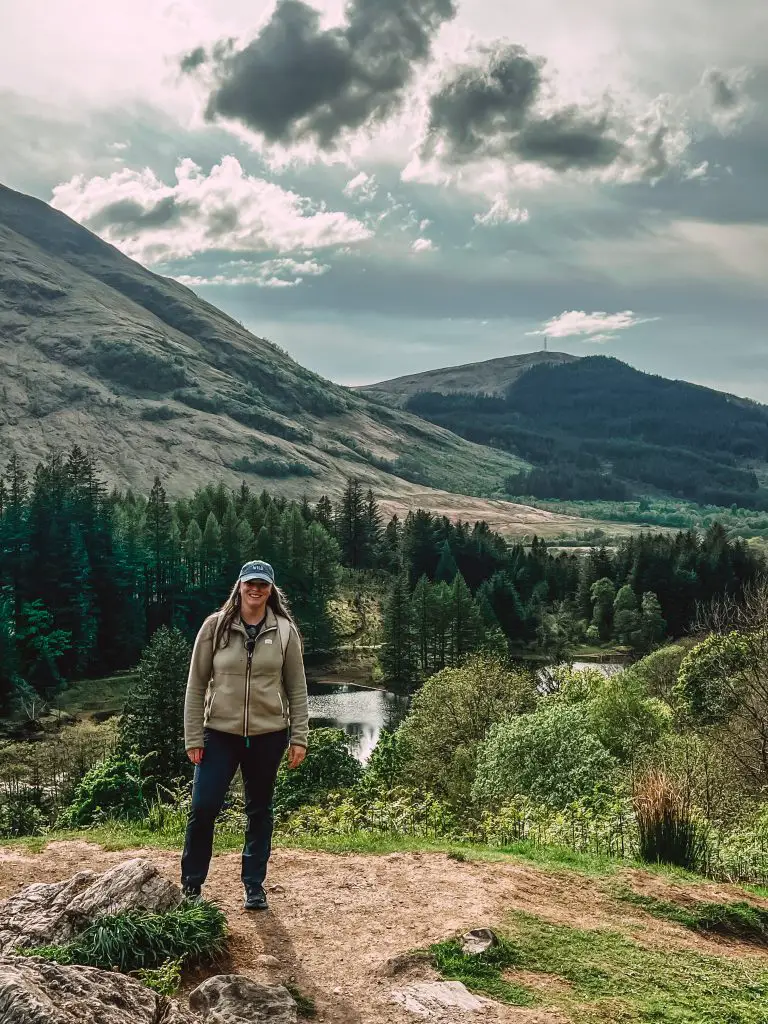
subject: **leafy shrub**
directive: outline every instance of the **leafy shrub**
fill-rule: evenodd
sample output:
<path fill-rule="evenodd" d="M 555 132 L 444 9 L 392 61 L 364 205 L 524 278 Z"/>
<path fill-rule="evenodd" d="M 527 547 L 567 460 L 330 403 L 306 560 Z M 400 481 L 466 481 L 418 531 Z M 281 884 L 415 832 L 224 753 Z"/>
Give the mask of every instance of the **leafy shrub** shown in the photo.
<path fill-rule="evenodd" d="M 332 793 L 312 805 L 306 804 L 288 816 L 279 826 L 280 835 L 296 840 L 309 836 L 338 836 L 358 833 L 450 838 L 460 840 L 466 837 L 466 826 L 448 806 L 434 796 L 399 787 L 393 790 L 372 795 L 368 792 L 348 790 L 346 794 Z"/>
<path fill-rule="evenodd" d="M 273 458 L 255 460 L 243 457 L 236 460 L 232 463 L 232 469 L 239 472 L 251 473 L 270 478 L 285 478 L 293 476 L 315 476 L 315 471 L 308 465 L 298 461 L 290 461 Z"/>
<path fill-rule="evenodd" d="M 687 794 L 663 773 L 658 771 L 649 771 L 638 782 L 633 799 L 639 838 L 639 852 L 642 859 L 651 862 L 666 863 L 693 870 L 700 866 L 705 860 L 707 843 L 707 828 L 694 809 Z"/>
<path fill-rule="evenodd" d="M 759 651 L 760 640 L 757 636 L 739 631 L 734 631 L 726 635 L 712 634 L 688 653 L 681 664 L 676 692 L 681 697 L 695 720 L 702 724 L 712 724 L 726 722 L 739 705 L 738 677 L 749 669 Z"/>
<path fill-rule="evenodd" d="M 668 645 L 653 652 L 640 660 L 631 667 L 631 674 L 643 684 L 649 694 L 659 697 L 665 700 L 669 700 L 676 684 L 679 670 L 686 653 L 686 649 L 678 645 Z"/>
<path fill-rule="evenodd" d="M 554 807 L 562 807 L 601 788 L 609 788 L 614 781 L 616 761 L 594 734 L 588 709 L 582 705 L 570 706 L 552 702 L 540 710 L 495 725 L 479 752 L 474 790 L 475 797 L 498 805 L 518 795 L 528 796 L 534 801 Z"/>
<path fill-rule="evenodd" d="M 186 901 L 176 909 L 161 913 L 130 911 L 102 917 L 66 944 L 15 950 L 18 955 L 38 957 L 53 963 L 91 966 L 108 970 L 115 966 L 125 973 L 142 969 L 158 969 L 172 961 L 181 961 L 185 965 L 214 960 L 223 953 L 227 928 L 226 917 L 217 906 L 202 900 Z M 166 965 L 166 976 L 172 972 Z"/>
<path fill-rule="evenodd" d="M 507 667 L 502 661 L 487 655 L 475 655 L 462 667 L 445 669 L 428 679 L 413 699 L 410 712 L 398 731 L 398 741 L 404 762 L 403 781 L 432 792 L 451 801 L 465 802 L 471 794 L 479 748 L 494 724 L 531 709 L 535 704 L 535 683 L 528 672 Z"/>
<path fill-rule="evenodd" d="M 141 413 L 141 419 L 150 422 L 157 422 L 168 421 L 177 418 L 185 414 L 178 410 L 166 405 L 161 405 L 157 406 L 148 406 L 143 409 Z"/>
<path fill-rule="evenodd" d="M 173 392 L 173 398 L 178 401 L 186 405 L 199 411 L 214 413 L 218 413 L 222 411 L 224 407 L 224 403 L 220 396 L 213 394 L 209 394 L 198 388 L 184 388 Z"/>
<path fill-rule="evenodd" d="M 380 735 L 377 743 L 369 758 L 364 770 L 363 783 L 366 789 L 386 792 L 394 789 L 402 777 L 406 759 L 401 736 L 396 732 L 385 730 Z"/>
<path fill-rule="evenodd" d="M 160 967 L 142 969 L 136 972 L 139 979 L 145 986 L 167 997 L 171 997 L 175 995 L 181 985 L 181 974 L 183 963 L 183 958 L 174 959 L 167 959 Z"/>
<path fill-rule="evenodd" d="M 42 835 L 47 829 L 47 823 L 48 817 L 41 805 L 38 794 L 31 792 L 22 792 L 13 796 L 7 797 L 0 806 L 0 838 L 4 839 Z"/>
<path fill-rule="evenodd" d="M 672 725 L 672 709 L 663 701 L 656 698 L 648 698 L 640 681 L 628 673 L 618 673 L 605 679 L 599 694 L 588 704 L 592 730 L 603 745 L 614 757 L 623 762 L 630 761 L 642 748 L 653 745 Z"/>
<path fill-rule="evenodd" d="M 75 788 L 71 803 L 60 814 L 57 826 L 63 828 L 87 827 L 106 817 L 133 820 L 143 817 L 147 808 L 144 792 L 144 782 L 142 776 L 143 760 L 132 754 L 110 756 L 91 768 Z"/>
<path fill-rule="evenodd" d="M 310 745 L 305 759 L 297 769 L 290 771 L 283 762 L 278 773 L 274 803 L 276 814 L 283 816 L 303 806 L 318 803 L 330 793 L 356 786 L 362 779 L 363 767 L 350 751 L 348 738 L 342 730 L 321 728 L 313 731 Z"/>
<path fill-rule="evenodd" d="M 99 374 L 106 379 L 133 389 L 164 393 L 191 383 L 186 369 L 164 356 L 155 353 L 151 349 L 125 342 L 98 342 L 92 350 L 92 361 Z"/>

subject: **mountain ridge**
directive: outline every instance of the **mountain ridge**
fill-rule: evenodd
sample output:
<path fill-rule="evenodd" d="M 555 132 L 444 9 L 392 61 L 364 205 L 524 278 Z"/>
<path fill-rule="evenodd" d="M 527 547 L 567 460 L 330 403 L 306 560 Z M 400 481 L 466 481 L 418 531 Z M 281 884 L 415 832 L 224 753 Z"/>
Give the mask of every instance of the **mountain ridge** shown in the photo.
<path fill-rule="evenodd" d="M 520 460 L 473 444 L 409 414 L 383 407 L 302 367 L 276 345 L 256 335 L 176 281 L 148 271 L 62 213 L 40 201 L 0 185 L 0 366 L 4 377 L 0 443 L 6 457 L 15 449 L 29 471 L 55 447 L 77 443 L 88 448 L 106 468 L 107 484 L 147 491 L 156 472 L 172 495 L 184 494 L 211 478 L 236 487 L 243 479 L 293 497 L 340 493 L 347 477 L 354 474 L 384 497 L 409 503 L 411 495 L 454 490 L 477 496 L 497 491 L 504 473 L 520 465 Z M 445 498 L 435 493 L 436 506 Z"/>

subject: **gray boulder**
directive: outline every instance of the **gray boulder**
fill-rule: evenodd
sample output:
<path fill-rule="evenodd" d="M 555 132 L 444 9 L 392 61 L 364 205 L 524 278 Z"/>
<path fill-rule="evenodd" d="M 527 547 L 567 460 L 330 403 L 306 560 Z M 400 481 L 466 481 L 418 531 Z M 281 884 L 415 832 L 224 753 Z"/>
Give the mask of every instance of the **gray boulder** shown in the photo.
<path fill-rule="evenodd" d="M 260 984 L 238 975 L 220 975 L 208 979 L 191 993 L 189 1000 L 190 1009 L 201 1016 L 205 1024 L 297 1024 L 297 1004 L 284 986 L 272 986 Z"/>
<path fill-rule="evenodd" d="M 138 909 L 161 912 L 178 906 L 183 897 L 178 887 L 161 876 L 155 865 L 143 858 L 124 862 L 102 874 L 84 871 L 61 883 L 48 884 L 40 883 L 29 886 L 0 904 L 0 954 L 11 953 L 15 947 L 29 947 L 67 942 L 101 916 Z"/>
<path fill-rule="evenodd" d="M 74 967 L 49 964 L 37 959 L 6 957 L 0 959 L 0 1021 L 4 1024 L 83 1024 L 88 1021 L 103 1024 L 185 1024 L 201 1024 L 194 1016 L 175 1002 L 152 991 L 130 977 L 116 972 L 107 972 L 87 967 Z"/>

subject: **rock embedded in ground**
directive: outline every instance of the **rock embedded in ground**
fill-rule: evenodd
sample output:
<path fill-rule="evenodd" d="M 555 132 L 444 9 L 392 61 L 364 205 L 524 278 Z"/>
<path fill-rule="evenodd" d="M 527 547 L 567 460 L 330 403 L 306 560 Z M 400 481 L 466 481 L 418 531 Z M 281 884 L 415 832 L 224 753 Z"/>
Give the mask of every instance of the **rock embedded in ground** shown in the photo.
<path fill-rule="evenodd" d="M 122 974 L 85 967 L 56 965 L 39 960 L 15 957 L 1 957 L 0 962 L 0 1021 L 4 1024 L 83 1024 L 88 1021 L 108 1024 L 200 1024 L 196 1017 L 177 1003 L 154 992 L 132 978 Z"/>
<path fill-rule="evenodd" d="M 10 954 L 14 948 L 66 943 L 100 917 L 130 910 L 165 911 L 177 907 L 182 898 L 179 888 L 160 875 L 156 866 L 147 860 L 135 859 L 119 864 L 103 874 L 86 871 L 80 872 L 63 882 L 51 884 L 39 883 L 28 886 L 0 904 L 0 954 Z"/>
<path fill-rule="evenodd" d="M 463 953 L 469 955 L 479 955 L 486 952 L 498 944 L 498 939 L 494 932 L 489 928 L 479 928 L 471 931 L 462 936 L 461 943 Z"/>
<path fill-rule="evenodd" d="M 191 993 L 189 1000 L 190 1009 L 201 1017 L 204 1024 L 297 1024 L 297 1004 L 285 987 L 260 984 L 240 975 L 220 975 L 208 979 Z"/>
<path fill-rule="evenodd" d="M 455 981 L 439 981 L 437 982 L 416 982 L 392 993 L 392 1000 L 401 1005 L 408 1011 L 419 1017 L 443 1021 L 450 1020 L 464 1020 L 467 1012 L 483 1012 L 489 1004 L 470 993 L 462 983 Z"/>

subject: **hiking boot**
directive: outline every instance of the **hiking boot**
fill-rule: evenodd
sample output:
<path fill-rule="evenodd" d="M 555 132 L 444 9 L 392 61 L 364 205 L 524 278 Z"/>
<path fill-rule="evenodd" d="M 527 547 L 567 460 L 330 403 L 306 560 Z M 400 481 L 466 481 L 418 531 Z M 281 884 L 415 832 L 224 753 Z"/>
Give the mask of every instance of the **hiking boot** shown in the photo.
<path fill-rule="evenodd" d="M 268 910 L 267 896 L 262 885 L 257 887 L 246 887 L 245 892 L 244 909 L 249 910 Z"/>
<path fill-rule="evenodd" d="M 182 893 L 185 899 L 197 899 L 201 898 L 202 887 L 200 885 L 188 884 L 184 884 L 182 887 Z"/>

